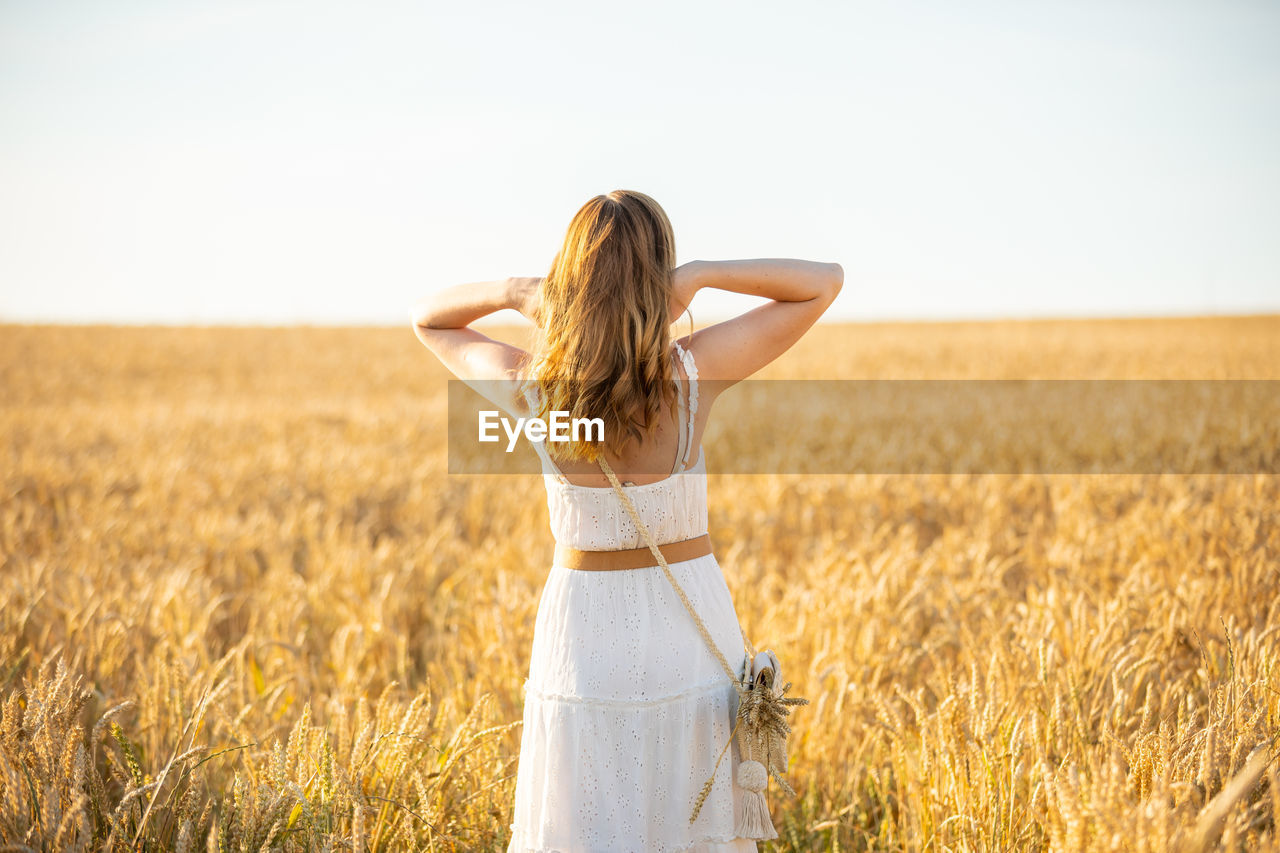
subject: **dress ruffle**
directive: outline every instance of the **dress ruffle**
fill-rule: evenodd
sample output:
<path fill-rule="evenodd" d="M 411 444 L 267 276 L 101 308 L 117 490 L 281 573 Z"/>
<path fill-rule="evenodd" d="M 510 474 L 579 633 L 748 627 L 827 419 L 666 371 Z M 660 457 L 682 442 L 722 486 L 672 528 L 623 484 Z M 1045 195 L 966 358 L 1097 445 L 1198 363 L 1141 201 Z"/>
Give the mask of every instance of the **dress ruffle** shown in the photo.
<path fill-rule="evenodd" d="M 690 813 L 720 754 L 730 740 L 737 699 L 733 686 L 724 681 L 649 702 L 586 700 L 543 694 L 531 687 L 526 690 L 520 773 L 532 779 L 554 780 L 554 785 L 537 786 L 530 796 L 517 799 L 511 851 L 554 850 L 566 853 L 599 853 L 603 851 L 686 851 L 697 845 L 732 845 L 724 849 L 756 849 L 732 844 L 735 806 L 734 760 L 727 754 L 716 772 L 712 789 L 695 823 L 689 824 Z"/>

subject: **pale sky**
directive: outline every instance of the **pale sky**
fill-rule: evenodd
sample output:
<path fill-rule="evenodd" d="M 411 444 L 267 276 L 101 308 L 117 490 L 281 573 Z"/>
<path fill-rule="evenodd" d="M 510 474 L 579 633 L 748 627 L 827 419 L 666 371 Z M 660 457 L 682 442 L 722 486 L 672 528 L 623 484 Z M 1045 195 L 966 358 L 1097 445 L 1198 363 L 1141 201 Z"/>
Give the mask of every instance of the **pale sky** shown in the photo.
<path fill-rule="evenodd" d="M 994 317 L 1276 312 L 1280 300 L 1280 3 L 1231 0 L 1132 2 L 642 2 L 219 3 L 0 1 L 0 320 L 51 322 L 407 323 L 410 303 L 435 288 L 466 281 L 545 274 L 573 213 L 592 195 L 619 188 L 646 191 L 665 207 L 675 227 L 679 260 L 793 256 L 843 264 L 846 285 L 830 316 L 846 319 Z M 704 293 L 694 303 L 695 317 L 707 320 L 744 304 Z"/>

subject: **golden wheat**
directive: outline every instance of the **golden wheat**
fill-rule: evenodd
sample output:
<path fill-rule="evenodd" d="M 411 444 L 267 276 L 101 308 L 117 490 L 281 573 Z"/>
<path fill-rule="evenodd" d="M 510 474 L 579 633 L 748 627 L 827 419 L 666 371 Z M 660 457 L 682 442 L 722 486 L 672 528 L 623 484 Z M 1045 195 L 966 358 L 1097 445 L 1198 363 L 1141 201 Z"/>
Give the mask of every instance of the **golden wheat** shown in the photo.
<path fill-rule="evenodd" d="M 446 475 L 445 375 L 407 329 L 6 327 L 0 333 L 0 420 L 5 461 L 0 509 L 0 848 L 14 850 L 502 850 L 507 836 L 533 616 L 552 549 L 542 483 L 535 477 Z M 781 650 L 796 691 L 814 703 L 796 712 L 790 777 L 800 796 L 772 799 L 782 850 L 1280 850 L 1280 525 L 1280 485 L 1274 475 L 973 475 L 711 476 L 711 532 L 749 636 Z M 821 327 L 764 374 L 768 378 L 1280 378 L 1280 317 L 1143 321 L 1062 321 Z"/>

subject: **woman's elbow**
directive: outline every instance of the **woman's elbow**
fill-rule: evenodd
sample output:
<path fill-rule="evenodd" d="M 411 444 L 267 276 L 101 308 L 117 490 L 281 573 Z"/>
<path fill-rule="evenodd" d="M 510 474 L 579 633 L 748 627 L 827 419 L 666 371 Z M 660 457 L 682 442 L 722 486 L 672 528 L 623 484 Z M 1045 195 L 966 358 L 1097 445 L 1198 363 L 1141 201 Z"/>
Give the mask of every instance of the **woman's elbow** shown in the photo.
<path fill-rule="evenodd" d="M 415 329 L 421 329 L 433 331 L 450 328 L 447 322 L 441 322 L 447 320 L 432 294 L 413 303 L 410 308 L 410 315 L 411 323 Z"/>
<path fill-rule="evenodd" d="M 427 309 L 425 304 L 425 300 L 413 303 L 410 307 L 410 323 L 415 329 L 420 328 L 429 327 L 430 313 Z"/>
<path fill-rule="evenodd" d="M 451 327 L 441 323 L 439 320 L 429 313 L 424 313 L 415 309 L 411 314 L 411 324 L 416 332 L 423 332 L 440 331 Z"/>
<path fill-rule="evenodd" d="M 829 301 L 834 300 L 841 290 L 844 282 L 844 271 L 842 266 L 838 263 L 828 263 L 830 274 L 828 280 L 825 294 Z"/>
<path fill-rule="evenodd" d="M 422 311 L 420 306 L 415 305 L 410 312 L 411 327 L 418 339 L 429 346 L 429 339 L 433 333 L 439 331 L 439 327 L 429 313 Z"/>

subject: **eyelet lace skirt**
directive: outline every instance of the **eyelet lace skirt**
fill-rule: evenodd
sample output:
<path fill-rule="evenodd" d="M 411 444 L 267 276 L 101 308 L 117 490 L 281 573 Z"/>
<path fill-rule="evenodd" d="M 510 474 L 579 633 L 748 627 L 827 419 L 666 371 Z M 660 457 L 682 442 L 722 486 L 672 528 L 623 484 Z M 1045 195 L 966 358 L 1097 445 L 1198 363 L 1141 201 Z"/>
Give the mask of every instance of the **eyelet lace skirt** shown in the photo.
<path fill-rule="evenodd" d="M 708 853 L 757 850 L 755 841 L 734 838 L 735 810 L 740 807 L 741 790 L 733 783 L 738 757 L 735 743 L 724 756 L 698 818 L 691 826 L 689 817 L 702 788 L 731 738 L 737 695 L 660 568 L 594 572 L 552 568 L 538 610 L 524 710 L 512 839 L 509 850 L 515 853 L 574 853 L 686 851 Z M 729 592 L 714 554 L 670 565 L 671 569 L 728 661 L 735 665 L 742 660 L 742 640 Z"/>

